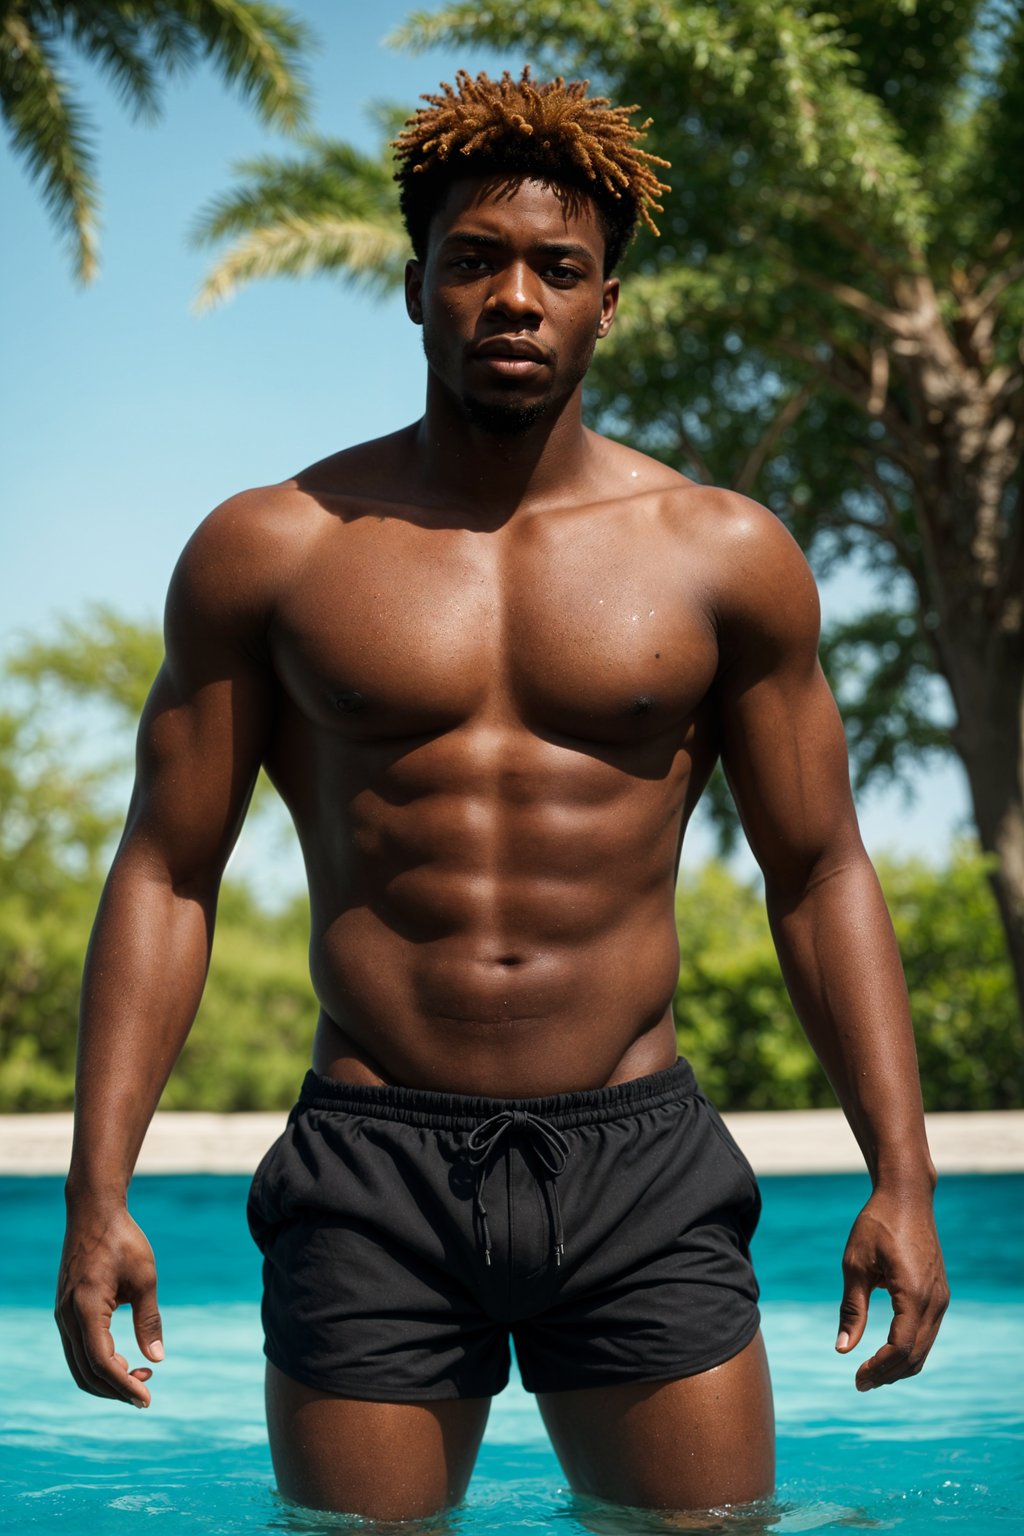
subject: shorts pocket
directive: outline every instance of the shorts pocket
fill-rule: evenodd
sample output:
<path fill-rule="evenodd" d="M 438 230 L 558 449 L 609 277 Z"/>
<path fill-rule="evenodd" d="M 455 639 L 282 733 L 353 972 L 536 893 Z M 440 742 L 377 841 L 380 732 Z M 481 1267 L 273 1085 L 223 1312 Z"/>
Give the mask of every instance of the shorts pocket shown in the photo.
<path fill-rule="evenodd" d="M 704 1106 L 711 1125 L 744 1177 L 749 1191 L 759 1210 L 761 1205 L 761 1195 L 755 1172 L 742 1150 L 729 1131 L 717 1109 L 702 1093 L 698 1093 L 698 1098 Z"/>
<path fill-rule="evenodd" d="M 286 1127 L 263 1155 L 252 1177 L 247 1202 L 247 1219 L 251 1234 L 261 1251 L 265 1251 L 266 1243 L 275 1215 L 272 1202 L 268 1197 L 272 1192 L 272 1183 L 268 1184 L 268 1177 L 278 1157 L 290 1141 L 290 1125 Z"/>

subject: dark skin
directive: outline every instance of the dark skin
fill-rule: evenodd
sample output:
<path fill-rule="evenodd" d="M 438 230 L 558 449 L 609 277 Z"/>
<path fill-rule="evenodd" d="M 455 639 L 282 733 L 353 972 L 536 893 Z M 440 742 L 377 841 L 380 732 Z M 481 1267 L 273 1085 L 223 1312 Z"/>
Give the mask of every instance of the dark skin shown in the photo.
<path fill-rule="evenodd" d="M 949 1300 L 932 1211 L 935 1171 L 927 1146 L 907 996 L 891 922 L 857 827 L 840 718 L 817 661 L 819 601 L 804 557 L 774 515 L 742 496 L 703 487 L 583 428 L 580 390 L 593 347 L 614 321 L 619 283 L 602 275 L 604 239 L 594 206 L 528 180 L 514 190 L 470 177 L 457 183 L 431 223 L 428 256 L 407 270 L 409 317 L 426 329 L 427 412 L 414 426 L 328 458 L 284 484 L 234 497 L 209 516 L 189 542 L 170 583 L 165 657 L 141 720 L 137 784 L 93 932 L 84 977 L 75 1132 L 56 1314 L 71 1372 L 84 1391 L 148 1407 L 150 1366 L 130 1368 L 109 1334 L 113 1309 L 129 1302 L 143 1355 L 162 1359 L 153 1253 L 127 1211 L 126 1191 L 147 1126 L 200 1003 L 220 880 L 262 762 L 292 814 L 305 855 L 312 909 L 311 973 L 321 1007 L 311 1061 L 317 1070 L 343 1080 L 515 1097 L 603 1087 L 669 1067 L 677 1056 L 671 1002 L 679 965 L 673 900 L 684 829 L 719 756 L 765 880 L 771 926 L 793 1004 L 859 1140 L 874 1186 L 845 1247 L 839 1350 L 860 1344 L 874 1287 L 891 1293 L 892 1327 L 855 1375 L 862 1392 L 917 1374 Z M 539 1407 L 573 1487 L 616 1502 L 686 1511 L 765 1497 L 775 1481 L 772 1395 L 761 1335 L 729 1362 L 688 1379 L 541 1395 Z M 486 1421 L 489 1399 L 381 1405 L 315 1392 L 267 1365 L 267 1416 L 279 1489 L 297 1502 L 384 1518 L 427 1514 L 462 1498 Z M 494 430 L 497 411 L 538 415 L 518 432 Z"/>

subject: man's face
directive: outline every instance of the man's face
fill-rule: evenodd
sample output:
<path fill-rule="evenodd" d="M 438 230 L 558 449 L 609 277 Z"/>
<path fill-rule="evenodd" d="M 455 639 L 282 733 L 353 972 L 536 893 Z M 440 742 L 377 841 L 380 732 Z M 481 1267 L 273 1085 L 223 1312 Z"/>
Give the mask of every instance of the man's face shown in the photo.
<path fill-rule="evenodd" d="M 602 277 L 605 242 L 592 201 L 584 195 L 567 200 L 538 181 L 502 182 L 490 176 L 457 180 L 431 222 L 426 262 L 409 262 L 405 281 L 409 316 L 423 327 L 424 348 L 432 374 L 460 404 L 469 420 L 494 433 L 515 434 L 558 412 L 586 376 L 596 342 L 611 326 L 618 298 L 618 281 Z"/>

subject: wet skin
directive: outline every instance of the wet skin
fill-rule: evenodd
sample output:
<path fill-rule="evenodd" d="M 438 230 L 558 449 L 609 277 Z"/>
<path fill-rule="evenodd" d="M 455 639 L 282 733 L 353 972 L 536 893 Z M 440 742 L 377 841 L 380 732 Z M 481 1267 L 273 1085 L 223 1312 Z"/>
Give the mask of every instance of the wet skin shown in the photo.
<path fill-rule="evenodd" d="M 860 1343 L 872 1287 L 889 1289 L 895 1311 L 889 1337 L 856 1373 L 862 1391 L 915 1373 L 923 1364 L 948 1298 L 931 1209 L 935 1172 L 927 1148 L 906 994 L 890 920 L 856 826 L 840 718 L 817 661 L 818 602 L 800 550 L 771 513 L 739 495 L 703 487 L 582 427 L 581 384 L 595 344 L 613 324 L 619 284 L 602 276 L 603 237 L 592 206 L 529 181 L 511 190 L 477 178 L 459 182 L 432 222 L 427 262 L 409 264 L 406 302 L 428 353 L 427 410 L 418 424 L 326 459 L 283 484 L 237 496 L 208 516 L 183 552 L 167 595 L 166 656 L 140 722 L 137 782 L 88 953 L 84 982 L 75 1137 L 56 1313 L 72 1374 L 85 1391 L 148 1405 L 150 1367 L 131 1369 L 109 1339 L 113 1307 L 130 1301 L 144 1353 L 161 1335 L 151 1249 L 127 1213 L 124 1196 L 147 1125 L 193 1019 L 205 979 L 219 882 L 262 763 L 290 810 L 305 857 L 312 911 L 311 974 L 321 1008 L 311 1062 L 336 1078 L 514 1097 L 600 1087 L 668 1067 L 676 1056 L 671 1000 L 679 969 L 673 894 L 685 826 L 719 757 L 766 880 L 768 913 L 791 998 L 859 1140 L 875 1185 L 844 1254 L 843 1352 Z M 680 1382 L 547 1394 L 540 1407 L 573 1486 L 603 1498 L 682 1509 L 765 1496 L 773 1485 L 772 1395 L 760 1336 L 729 1363 Z M 268 1367 L 268 1419 L 279 1487 L 297 1501 L 383 1517 L 427 1512 L 462 1496 L 489 1404 L 376 1404 L 317 1394 Z M 499 412 L 539 415 L 519 432 L 495 430 Z"/>

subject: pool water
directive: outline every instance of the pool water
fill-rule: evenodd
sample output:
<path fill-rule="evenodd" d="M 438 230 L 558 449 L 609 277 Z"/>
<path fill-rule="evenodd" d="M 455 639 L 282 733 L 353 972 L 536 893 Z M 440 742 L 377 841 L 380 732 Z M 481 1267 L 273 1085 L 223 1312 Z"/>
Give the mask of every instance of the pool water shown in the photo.
<path fill-rule="evenodd" d="M 156 1250 L 167 1359 L 154 1372 L 154 1406 L 143 1414 L 79 1392 L 67 1370 L 52 1314 L 55 1274 L 64 1231 L 61 1179 L 0 1177 L 4 1228 L 0 1265 L 0 1524 L 7 1536 L 58 1529 L 72 1536 L 128 1536 L 149 1528 L 165 1536 L 240 1536 L 372 1527 L 372 1522 L 296 1510 L 275 1494 L 263 1414 L 258 1255 L 245 1224 L 246 1177 L 141 1176 L 133 1183 L 129 1206 Z M 950 1175 L 940 1181 L 936 1205 L 954 1300 L 924 1371 L 916 1377 L 862 1396 L 852 1386 L 856 1367 L 888 1332 L 887 1296 L 875 1293 L 865 1342 L 846 1360 L 835 1354 L 842 1253 L 849 1227 L 870 1189 L 865 1175 L 765 1177 L 763 1218 L 753 1248 L 762 1288 L 763 1327 L 775 1388 L 778 1435 L 778 1494 L 757 1519 L 725 1513 L 709 1526 L 732 1534 L 893 1530 L 904 1536 L 950 1530 L 972 1536 L 1024 1531 L 1024 1221 L 1024 1174 Z M 441 1518 L 401 1525 L 401 1530 L 462 1536 L 533 1531 L 553 1523 L 558 1536 L 621 1535 L 669 1530 L 664 1517 L 579 1499 L 569 1492 L 534 1403 L 515 1377 L 495 1402 L 465 1505 Z M 125 1307 L 115 1315 L 115 1341 L 133 1365 L 142 1363 Z"/>

